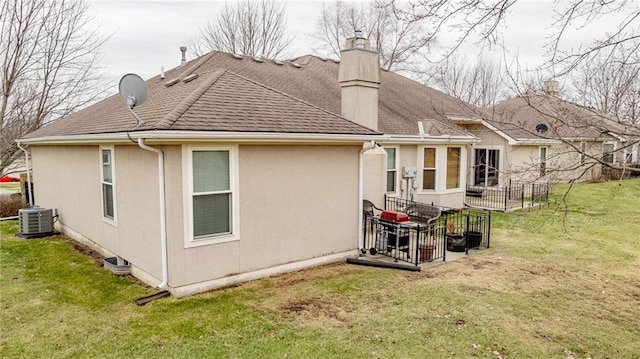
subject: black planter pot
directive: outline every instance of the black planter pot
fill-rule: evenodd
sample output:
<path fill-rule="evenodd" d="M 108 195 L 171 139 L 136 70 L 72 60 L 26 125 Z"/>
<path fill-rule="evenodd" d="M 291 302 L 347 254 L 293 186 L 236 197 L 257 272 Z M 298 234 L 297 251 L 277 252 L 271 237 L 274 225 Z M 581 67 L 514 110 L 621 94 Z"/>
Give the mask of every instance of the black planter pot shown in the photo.
<path fill-rule="evenodd" d="M 461 234 L 446 234 L 447 244 L 447 249 L 448 251 L 457 252 L 463 252 L 467 249 L 465 248 L 466 244 L 465 236 Z"/>
<path fill-rule="evenodd" d="M 479 248 L 482 241 L 482 233 L 477 231 L 469 231 L 464 233 L 469 248 Z"/>

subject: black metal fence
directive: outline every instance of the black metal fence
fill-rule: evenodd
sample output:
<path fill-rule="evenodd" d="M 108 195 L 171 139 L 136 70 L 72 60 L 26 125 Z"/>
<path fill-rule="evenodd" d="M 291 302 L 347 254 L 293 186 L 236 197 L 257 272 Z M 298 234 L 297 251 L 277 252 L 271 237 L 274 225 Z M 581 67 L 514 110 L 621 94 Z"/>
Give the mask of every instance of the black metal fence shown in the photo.
<path fill-rule="evenodd" d="M 396 222 L 384 220 L 376 216 L 366 216 L 364 223 L 364 246 L 361 251 L 370 255 L 382 255 L 391 257 L 397 262 L 404 262 L 413 264 L 417 266 L 425 262 L 440 260 L 446 260 L 447 251 L 468 253 L 469 249 L 482 247 L 489 248 L 490 240 L 491 217 L 489 211 L 469 209 L 456 209 L 447 207 L 435 206 L 441 208 L 441 216 L 430 223 L 412 222 Z M 385 200 L 385 210 L 403 212 L 412 205 L 426 205 L 422 203 L 387 196 Z"/>
<path fill-rule="evenodd" d="M 511 209 L 522 208 L 539 204 L 547 203 L 549 198 L 549 193 L 550 187 L 549 183 L 530 183 L 510 180 L 507 185 L 502 186 L 488 187 L 473 186 L 467 185 L 465 203 L 470 206 L 491 209 L 497 209 L 506 211 Z"/>

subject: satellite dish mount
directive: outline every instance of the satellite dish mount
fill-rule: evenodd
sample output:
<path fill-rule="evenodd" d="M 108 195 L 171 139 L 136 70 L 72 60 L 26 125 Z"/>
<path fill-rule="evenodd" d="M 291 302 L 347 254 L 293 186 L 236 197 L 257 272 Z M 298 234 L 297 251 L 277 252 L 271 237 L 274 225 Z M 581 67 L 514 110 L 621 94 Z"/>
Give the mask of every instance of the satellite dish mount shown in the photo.
<path fill-rule="evenodd" d="M 120 95 L 126 104 L 128 108 L 137 121 L 137 123 L 134 129 L 140 126 L 144 123 L 134 111 L 134 107 L 142 105 L 146 101 L 148 92 L 146 84 L 142 78 L 136 74 L 130 73 L 125 75 L 120 79 L 119 86 L 119 91 Z"/>

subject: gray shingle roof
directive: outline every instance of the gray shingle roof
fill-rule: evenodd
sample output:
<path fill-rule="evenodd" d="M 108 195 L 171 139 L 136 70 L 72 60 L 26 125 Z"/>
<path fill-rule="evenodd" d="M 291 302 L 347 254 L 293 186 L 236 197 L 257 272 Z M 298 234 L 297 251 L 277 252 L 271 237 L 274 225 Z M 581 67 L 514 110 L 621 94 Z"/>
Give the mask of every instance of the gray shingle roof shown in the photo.
<path fill-rule="evenodd" d="M 606 134 L 610 131 L 616 132 L 623 127 L 617 123 L 596 110 L 583 107 L 556 97 L 539 95 L 528 95 L 510 99 L 502 102 L 488 110 L 489 114 L 488 122 L 514 139 L 538 139 L 542 138 L 555 139 L 588 138 L 592 139 L 610 137 Z M 538 132 L 535 127 L 542 124 L 549 129 L 545 132 Z"/>
<path fill-rule="evenodd" d="M 347 134 L 369 135 L 378 133 L 340 117 L 340 87 L 338 81 L 338 63 L 313 56 L 305 56 L 292 61 L 277 62 L 265 59 L 260 63 L 247 56 L 238 57 L 227 53 L 212 52 L 167 72 L 164 80 L 157 76 L 146 81 L 149 91 L 147 102 L 135 109 L 136 113 L 145 123 L 134 130 L 176 130 Z M 449 121 L 445 115 L 453 115 L 476 118 L 480 112 L 475 108 L 443 93 L 391 72 L 382 71 L 379 95 L 379 131 L 386 134 L 405 135 L 419 135 L 417 120 L 437 121 L 430 128 L 437 128 L 440 135 L 469 135 L 466 131 Z M 24 138 L 122 132 L 132 130 L 136 122 L 118 95 L 114 95 L 78 112 L 29 134 Z M 182 79 L 191 74 L 198 74 L 197 78 L 189 82 L 179 81 L 170 87 L 164 84 L 173 79 Z"/>

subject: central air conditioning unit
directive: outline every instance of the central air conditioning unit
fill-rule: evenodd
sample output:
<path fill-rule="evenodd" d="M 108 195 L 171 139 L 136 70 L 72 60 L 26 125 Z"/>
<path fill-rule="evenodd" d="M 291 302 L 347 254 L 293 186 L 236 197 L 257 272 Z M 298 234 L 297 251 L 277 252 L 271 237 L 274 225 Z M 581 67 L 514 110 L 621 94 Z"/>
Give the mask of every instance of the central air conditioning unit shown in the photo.
<path fill-rule="evenodd" d="M 19 235 L 22 237 L 33 238 L 50 235 L 54 233 L 53 220 L 53 209 L 35 208 L 19 209 L 19 225 L 20 231 Z"/>

